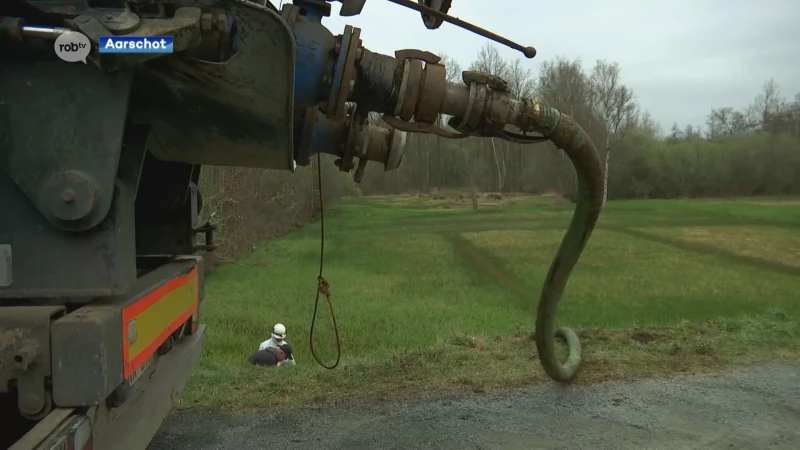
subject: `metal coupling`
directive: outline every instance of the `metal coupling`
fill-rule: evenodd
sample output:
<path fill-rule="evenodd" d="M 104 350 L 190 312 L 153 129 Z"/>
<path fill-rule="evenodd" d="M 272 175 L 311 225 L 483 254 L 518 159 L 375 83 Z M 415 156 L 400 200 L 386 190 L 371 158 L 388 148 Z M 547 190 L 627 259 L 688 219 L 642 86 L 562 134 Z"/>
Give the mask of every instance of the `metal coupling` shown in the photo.
<path fill-rule="evenodd" d="M 444 112 L 448 88 L 452 83 L 447 83 L 446 68 L 440 62 L 442 58 L 429 52 L 411 49 L 395 51 L 395 58 L 400 61 L 398 68 L 402 73 L 397 91 L 394 106 L 390 114 L 383 115 L 383 120 L 391 127 L 407 132 L 435 134 L 445 138 L 452 139 L 467 137 L 467 135 L 446 130 L 438 125 L 440 117 Z"/>
<path fill-rule="evenodd" d="M 304 166 L 309 164 L 311 155 L 323 152 L 335 155 L 339 158 L 334 162 L 341 172 L 349 172 L 356 168 L 354 180 L 360 183 L 368 160 L 383 164 L 385 171 L 396 170 L 401 163 L 405 149 L 407 138 L 405 131 L 369 124 L 364 116 L 358 113 L 356 104 L 350 103 L 346 111 L 347 115 L 343 121 L 331 120 L 317 107 L 309 108 L 306 112 L 303 129 L 295 156 L 298 165 Z"/>
<path fill-rule="evenodd" d="M 368 124 L 365 118 L 357 113 L 356 106 L 352 105 L 349 109 L 349 114 L 347 118 L 347 136 L 341 158 L 336 163 L 340 170 L 347 172 L 355 168 L 354 181 L 360 184 L 368 161 L 378 162 L 384 165 L 385 172 L 399 168 L 405 150 L 406 138 L 406 133 L 401 130 L 391 129 Z M 358 165 L 353 161 L 358 157 Z"/>
<path fill-rule="evenodd" d="M 354 148 L 353 154 L 360 159 L 354 175 L 354 182 L 361 183 L 367 162 L 372 161 L 383 164 L 385 172 L 398 169 L 404 154 L 408 134 L 404 131 L 367 124 L 356 131 L 353 144 Z"/>
<path fill-rule="evenodd" d="M 508 122 L 508 116 L 507 111 L 510 104 L 510 95 L 508 91 L 508 83 L 500 77 L 477 71 L 463 71 L 462 78 L 464 85 L 468 87 L 468 91 L 451 89 L 449 93 L 448 106 L 454 109 L 448 112 L 457 118 L 454 123 L 461 132 L 483 131 L 501 131 Z"/>
<path fill-rule="evenodd" d="M 446 69 L 444 65 L 440 64 L 441 58 L 429 52 L 411 49 L 395 51 L 395 56 L 398 61 L 403 61 L 403 74 L 393 115 L 406 122 L 412 121 L 433 124 L 439 116 L 445 94 L 446 81 Z"/>

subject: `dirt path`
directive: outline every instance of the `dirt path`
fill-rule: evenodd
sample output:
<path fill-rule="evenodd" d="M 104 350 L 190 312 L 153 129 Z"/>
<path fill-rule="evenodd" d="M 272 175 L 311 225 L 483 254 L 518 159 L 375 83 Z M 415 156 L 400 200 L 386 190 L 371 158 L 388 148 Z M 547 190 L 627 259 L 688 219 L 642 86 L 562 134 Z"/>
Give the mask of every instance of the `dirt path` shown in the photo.
<path fill-rule="evenodd" d="M 772 365 L 721 376 L 706 376 L 667 381 L 651 380 L 630 383 L 612 382 L 592 387 L 566 388 L 551 386 L 514 394 L 473 396 L 453 401 L 431 401 L 391 405 L 312 409 L 231 416 L 210 412 L 192 412 L 170 416 L 150 446 L 150 450 L 171 449 L 368 449 L 637 449 L 800 449 L 800 365 Z"/>

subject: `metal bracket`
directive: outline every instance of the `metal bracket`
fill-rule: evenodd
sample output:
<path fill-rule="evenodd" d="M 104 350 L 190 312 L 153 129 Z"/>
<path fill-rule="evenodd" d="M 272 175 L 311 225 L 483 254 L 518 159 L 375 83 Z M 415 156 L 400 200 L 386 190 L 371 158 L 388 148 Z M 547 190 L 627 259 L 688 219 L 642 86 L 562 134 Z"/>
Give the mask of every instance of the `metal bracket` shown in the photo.
<path fill-rule="evenodd" d="M 190 198 L 191 209 L 190 207 L 192 232 L 194 235 L 201 234 L 205 234 L 205 244 L 196 245 L 198 244 L 193 245 L 194 251 L 213 251 L 218 247 L 214 243 L 213 233 L 217 230 L 217 226 L 212 224 L 208 221 L 202 226 L 197 227 L 198 223 L 197 219 L 202 207 L 201 198 L 197 185 L 193 182 L 189 182 L 191 200 Z"/>
<path fill-rule="evenodd" d="M 400 50 L 395 50 L 395 58 L 399 60 L 403 60 L 418 59 L 427 63 L 433 64 L 437 64 L 442 60 L 439 56 L 427 51 L 420 50 L 416 49 L 404 49 Z"/>
<path fill-rule="evenodd" d="M 227 15 L 233 22 L 237 54 L 223 63 L 176 57 L 165 58 L 158 64 L 140 66 L 137 76 L 148 111 L 152 113 L 152 129 L 159 145 L 152 145 L 148 150 L 162 160 L 201 164 L 294 170 L 293 151 L 293 128 L 296 46 L 292 31 L 277 12 L 247 1 L 226 1 Z"/>
<path fill-rule="evenodd" d="M 508 82 L 499 76 L 477 71 L 464 71 L 462 74 L 463 83 L 469 86 L 473 83 L 484 84 L 489 86 L 494 91 L 508 92 Z"/>
<path fill-rule="evenodd" d="M 93 68 L 79 64 L 65 64 L 57 60 L 43 60 L 34 62 L 9 61 L 0 67 L 0 104 L 5 105 L 8 122 L 5 127 L 0 122 L 0 134 L 6 134 L 6 143 L 0 151 L 0 165 L 48 221 L 58 228 L 73 231 L 83 231 L 95 227 L 107 216 L 111 206 L 122 143 L 133 75 L 131 71 L 110 77 Z M 91 126 L 76 126 L 76 124 L 91 124 Z"/>
<path fill-rule="evenodd" d="M 342 5 L 340 9 L 340 16 L 344 17 L 357 15 L 361 13 L 365 4 L 366 0 L 339 0 Z"/>
<path fill-rule="evenodd" d="M 217 226 L 210 223 L 210 221 L 207 221 L 206 224 L 201 227 L 195 228 L 191 231 L 196 234 L 205 234 L 205 244 L 195 245 L 193 247 L 194 251 L 211 251 L 215 250 L 218 246 L 214 243 L 213 234 L 215 230 L 216 232 Z"/>
<path fill-rule="evenodd" d="M 438 11 L 443 14 L 447 14 L 451 6 L 451 0 L 418 0 L 418 3 L 423 5 L 435 11 Z M 421 14 L 424 24 L 429 30 L 437 29 L 442 25 L 443 21 L 442 17 L 433 16 L 422 11 Z"/>
<path fill-rule="evenodd" d="M 421 122 L 410 122 L 394 117 L 383 114 L 382 118 L 386 124 L 398 130 L 414 133 L 423 133 L 434 134 L 449 139 L 459 139 L 472 136 L 467 133 L 457 133 L 446 130 L 438 126 L 432 124 Z"/>
<path fill-rule="evenodd" d="M 46 378 L 51 375 L 50 330 L 51 322 L 64 315 L 66 309 L 62 306 L 43 306 L 39 307 L 4 307 L 0 321 L 0 392 L 4 392 L 13 380 L 16 384 L 19 411 L 28 420 L 37 420 L 46 416 L 53 408 L 52 395 L 46 385 Z"/>

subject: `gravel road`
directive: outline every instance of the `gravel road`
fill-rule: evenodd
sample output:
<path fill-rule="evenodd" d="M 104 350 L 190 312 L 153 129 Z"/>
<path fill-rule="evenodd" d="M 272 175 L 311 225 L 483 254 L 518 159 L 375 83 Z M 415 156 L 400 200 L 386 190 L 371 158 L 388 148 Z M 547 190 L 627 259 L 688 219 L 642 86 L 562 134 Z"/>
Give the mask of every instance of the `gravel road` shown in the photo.
<path fill-rule="evenodd" d="M 345 449 L 349 450 L 368 449 L 526 449 L 670 449 L 800 449 L 800 365 L 780 364 L 715 376 L 690 377 L 678 380 L 650 380 L 626 383 L 614 382 L 588 387 L 559 387 L 554 385 L 511 394 L 470 396 L 456 400 L 411 402 L 402 404 L 293 410 L 233 416 L 210 412 L 194 412 L 171 415 L 151 444 L 150 450 L 173 449 Z"/>

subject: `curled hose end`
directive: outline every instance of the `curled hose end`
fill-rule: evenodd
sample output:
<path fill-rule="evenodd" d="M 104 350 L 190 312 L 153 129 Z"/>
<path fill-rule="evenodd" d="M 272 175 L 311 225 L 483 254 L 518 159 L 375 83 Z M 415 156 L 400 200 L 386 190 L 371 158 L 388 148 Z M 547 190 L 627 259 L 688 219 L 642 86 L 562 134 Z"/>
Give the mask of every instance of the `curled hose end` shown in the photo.
<path fill-rule="evenodd" d="M 559 337 L 565 340 L 568 351 L 567 361 L 562 365 L 555 360 L 554 349 L 552 360 L 554 363 L 547 364 L 543 362 L 543 367 L 548 375 L 554 380 L 560 382 L 570 382 L 575 378 L 579 370 L 582 361 L 581 346 L 580 340 L 575 331 L 568 327 L 562 327 L 555 330 L 553 337 Z M 540 356 L 542 353 L 542 348 L 538 339 L 537 346 Z M 546 341 L 541 340 L 542 344 Z"/>
<path fill-rule="evenodd" d="M 604 170 L 597 150 L 582 128 L 569 116 L 552 107 L 536 102 L 526 102 L 526 109 L 521 120 L 546 136 L 569 156 L 576 170 L 578 181 L 578 198 L 571 222 L 548 272 L 541 294 L 537 311 L 535 339 L 539 358 L 546 373 L 555 381 L 564 382 L 572 381 L 578 373 L 581 362 L 581 346 L 577 334 L 571 329 L 565 327 L 554 329 L 557 306 L 570 275 L 580 256 L 594 228 L 602 208 L 604 193 Z M 565 363 L 558 362 L 555 352 L 555 337 L 564 338 L 568 349 L 568 357 Z"/>

